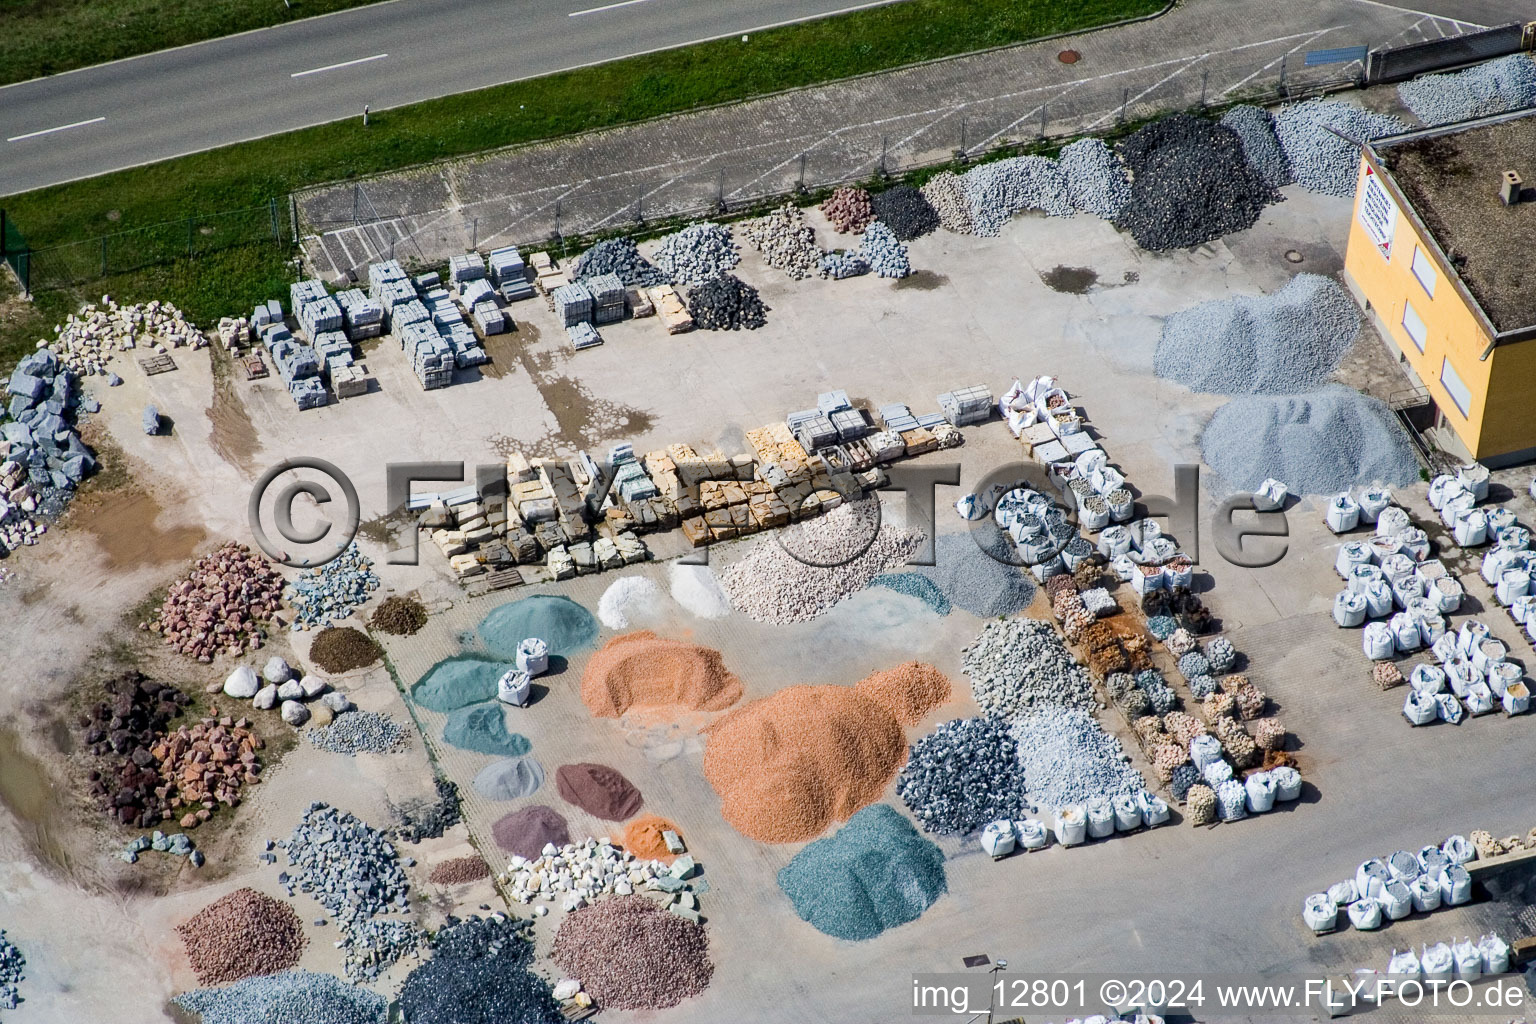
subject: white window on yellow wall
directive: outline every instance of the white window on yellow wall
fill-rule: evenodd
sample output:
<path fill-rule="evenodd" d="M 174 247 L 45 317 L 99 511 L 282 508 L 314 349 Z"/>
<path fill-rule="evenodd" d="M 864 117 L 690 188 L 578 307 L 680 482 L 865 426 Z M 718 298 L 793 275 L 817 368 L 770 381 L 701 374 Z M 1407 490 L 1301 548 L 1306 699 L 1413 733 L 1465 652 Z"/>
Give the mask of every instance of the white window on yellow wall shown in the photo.
<path fill-rule="evenodd" d="M 1427 336 L 1427 327 L 1410 302 L 1405 302 L 1401 324 L 1405 331 L 1421 353 L 1424 352 Z"/>
<path fill-rule="evenodd" d="M 1441 377 L 1441 382 L 1463 416 L 1469 416 L 1472 397 L 1470 389 L 1457 373 L 1447 358 L 1442 360 Z"/>
<path fill-rule="evenodd" d="M 1420 246 L 1415 245 L 1411 265 L 1412 273 L 1424 289 L 1427 295 L 1432 298 L 1434 294 L 1438 276 L 1433 262 Z"/>

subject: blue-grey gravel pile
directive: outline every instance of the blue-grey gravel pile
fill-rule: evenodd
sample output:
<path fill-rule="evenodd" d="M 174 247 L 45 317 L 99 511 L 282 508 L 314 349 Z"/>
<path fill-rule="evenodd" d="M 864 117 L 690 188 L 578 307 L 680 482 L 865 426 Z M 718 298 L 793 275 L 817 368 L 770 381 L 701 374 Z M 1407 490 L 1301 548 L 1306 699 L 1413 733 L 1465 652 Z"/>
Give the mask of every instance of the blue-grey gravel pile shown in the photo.
<path fill-rule="evenodd" d="M 663 238 L 653 257 L 653 263 L 675 284 L 701 284 L 716 278 L 735 267 L 741 259 L 729 228 L 710 222 L 697 222 Z"/>
<path fill-rule="evenodd" d="M 931 580 L 954 605 L 983 618 L 1012 615 L 1022 611 L 1031 603 L 1036 589 L 1033 579 L 1025 570 L 990 557 L 977 544 L 971 531 L 940 534 L 935 541 L 935 565 L 916 568 L 915 572 Z"/>
<path fill-rule="evenodd" d="M 823 277 L 838 280 L 864 275 L 870 271 L 869 265 L 857 251 L 835 250 L 823 254 L 818 262 L 818 271 Z"/>
<path fill-rule="evenodd" d="M 1224 637 L 1215 637 L 1206 644 L 1204 653 L 1213 674 L 1223 674 L 1232 670 L 1236 659 L 1236 651 L 1230 640 Z"/>
<path fill-rule="evenodd" d="M 1273 117 L 1267 109 L 1250 105 L 1240 105 L 1229 109 L 1222 117 L 1219 123 L 1237 133 L 1248 164 L 1271 186 L 1277 188 L 1292 182 L 1289 163 L 1277 137 Z"/>
<path fill-rule="evenodd" d="M 200 989 L 182 994 L 174 1000 L 178 1005 L 201 1016 L 201 1024 L 386 1024 L 388 1017 L 388 1000 L 383 996 L 330 975 L 301 970 L 291 970 L 274 974 L 249 978 L 225 987 Z"/>
<path fill-rule="evenodd" d="M 344 968 L 349 977 L 372 980 L 420 943 L 421 933 L 411 922 L 386 918 L 385 914 L 410 914 L 410 885 L 394 846 L 385 835 L 349 813 L 318 802 L 312 803 L 290 837 L 276 844 L 285 849 L 290 869 L 277 876 L 292 897 L 298 891 L 310 894 L 335 918 L 340 930 L 340 947 L 345 951 Z"/>
<path fill-rule="evenodd" d="M 1187 679 L 1194 678 L 1200 676 L 1211 675 L 1211 666 L 1208 660 L 1204 655 L 1197 652 L 1191 652 L 1179 658 L 1178 665 L 1179 672 Z"/>
<path fill-rule="evenodd" d="M 1208 675 L 1198 675 L 1188 678 L 1187 683 L 1194 697 L 1198 700 L 1203 700 L 1217 691 L 1218 685 L 1214 676 Z"/>
<path fill-rule="evenodd" d="M 1149 633 L 1159 640 L 1164 640 L 1179 628 L 1175 617 L 1164 615 L 1150 616 L 1147 623 Z"/>
<path fill-rule="evenodd" d="M 1455 72 L 1425 76 L 1400 84 L 1397 90 L 1402 101 L 1427 127 L 1502 113 L 1536 105 L 1536 62 L 1528 53 L 1517 53 Z"/>
<path fill-rule="evenodd" d="M 647 261 L 639 253 L 635 242 L 629 236 L 598 241 L 579 257 L 573 266 L 573 279 L 583 279 L 601 276 L 610 273 L 616 274 L 625 285 L 648 287 L 667 283 L 667 275 Z"/>
<path fill-rule="evenodd" d="M 1136 684 L 1147 695 L 1150 707 L 1155 714 L 1162 715 L 1177 709 L 1181 702 L 1178 696 L 1156 670 L 1149 669 L 1138 673 L 1135 678 Z"/>
<path fill-rule="evenodd" d="M 927 577 L 915 572 L 904 572 L 880 575 L 874 578 L 869 585 L 883 587 L 920 599 L 939 615 L 948 615 L 952 609 L 952 604 L 949 598 L 937 584 Z"/>
<path fill-rule="evenodd" d="M 19 991 L 20 983 L 25 980 L 25 971 L 26 959 L 19 949 L 9 939 L 4 930 L 0 930 L 0 1009 L 13 1010 L 24 1000 Z"/>
<path fill-rule="evenodd" d="M 1099 139 L 1085 138 L 1069 144 L 1060 151 L 1058 162 L 1064 176 L 1069 200 L 1077 210 L 1108 220 L 1117 218 L 1131 197 L 1131 188 L 1125 166 L 1109 147 Z"/>
<path fill-rule="evenodd" d="M 879 221 L 873 221 L 867 226 L 858 255 L 878 277 L 903 279 L 912 272 L 907 249 L 887 225 Z"/>
<path fill-rule="evenodd" d="M 529 971 L 534 951 L 524 932 L 525 924 L 498 913 L 485 918 L 471 917 L 440 930 L 433 940 L 431 957 L 411 972 L 400 989 L 398 999 L 406 1020 L 413 1024 L 559 1024 L 563 1019 L 547 981 Z"/>
<path fill-rule="evenodd" d="M 962 671 L 970 678 L 975 701 L 989 715 L 1008 719 L 1042 704 L 1090 711 L 1098 706 L 1089 675 L 1073 658 L 1051 624 L 1025 617 L 990 622 L 963 653 Z"/>
<path fill-rule="evenodd" d="M 1109 797 L 1123 793 L 1136 793 L 1146 788 L 1145 780 L 1128 762 L 1119 740 L 1104 731 L 1090 713 L 1066 708 L 1043 707 L 1017 718 L 1011 728 L 1028 798 L 1043 810 L 1053 810 L 1097 796 Z"/>
<path fill-rule="evenodd" d="M 1154 370 L 1158 376 L 1178 382 L 1194 391 L 1222 394 L 1295 394 L 1323 385 L 1360 332 L 1360 315 L 1352 298 L 1333 279 L 1313 274 L 1298 274 L 1275 293 L 1256 297 L 1239 296 L 1205 302 L 1167 317 L 1154 358 Z"/>
<path fill-rule="evenodd" d="M 962 176 L 968 203 L 973 233 L 980 236 L 996 236 L 1014 215 L 1025 210 L 1039 210 L 1050 216 L 1071 216 L 1075 211 L 1068 197 L 1066 179 L 1055 159 L 1037 156 L 1019 156 L 977 166 Z"/>
<path fill-rule="evenodd" d="M 1204 460 L 1232 486 L 1252 490 L 1271 477 L 1279 480 L 1294 494 L 1331 495 L 1358 486 L 1376 483 L 1401 487 L 1418 480 L 1419 465 L 1411 444 L 1390 409 L 1382 401 L 1342 386 L 1335 385 L 1295 396 L 1240 396 L 1217 410 L 1203 431 L 1201 445 Z"/>
<path fill-rule="evenodd" d="M 943 722 L 934 732 L 912 743 L 909 758 L 898 779 L 897 792 L 925 830 L 937 834 L 967 834 L 997 819 L 1022 817 L 1025 809 L 1024 776 L 1017 759 L 1017 747 L 1006 723 L 988 716 Z"/>
<path fill-rule="evenodd" d="M 366 752 L 382 753 L 398 749 L 403 743 L 406 733 L 400 724 L 387 715 L 371 711 L 355 710 L 336 716 L 330 725 L 320 728 L 307 730 L 306 734 L 313 745 L 329 752 L 350 755 Z"/>
<path fill-rule="evenodd" d="M 445 831 L 461 822 L 461 805 L 457 784 L 439 776 L 435 781 L 436 797 L 431 799 L 413 799 L 392 808 L 397 821 L 393 831 L 397 837 L 414 844 L 424 839 L 441 837 Z"/>
<path fill-rule="evenodd" d="M 930 234 L 940 226 L 939 214 L 920 190 L 909 185 L 901 184 L 871 195 L 871 207 L 876 219 L 887 226 L 899 241 L 907 241 Z"/>
<path fill-rule="evenodd" d="M 354 541 L 336 558 L 317 569 L 305 571 L 286 588 L 284 596 L 294 611 L 292 630 L 324 627 L 351 614 L 353 609 L 367 601 L 380 585 L 379 577 L 373 572 L 371 560 L 361 553 Z"/>
<path fill-rule="evenodd" d="M 1182 802 L 1188 794 L 1190 787 L 1202 781 L 1199 770 L 1193 764 L 1185 763 L 1177 766 L 1172 770 L 1169 786 L 1170 793 L 1176 800 Z"/>
<path fill-rule="evenodd" d="M 1348 197 L 1354 194 L 1360 161 L 1358 147 L 1344 138 L 1360 143 L 1370 139 L 1402 131 L 1409 127 L 1397 117 L 1372 112 L 1346 102 L 1326 99 L 1315 99 L 1283 106 L 1275 118 L 1276 133 L 1296 183 L 1313 192 Z"/>

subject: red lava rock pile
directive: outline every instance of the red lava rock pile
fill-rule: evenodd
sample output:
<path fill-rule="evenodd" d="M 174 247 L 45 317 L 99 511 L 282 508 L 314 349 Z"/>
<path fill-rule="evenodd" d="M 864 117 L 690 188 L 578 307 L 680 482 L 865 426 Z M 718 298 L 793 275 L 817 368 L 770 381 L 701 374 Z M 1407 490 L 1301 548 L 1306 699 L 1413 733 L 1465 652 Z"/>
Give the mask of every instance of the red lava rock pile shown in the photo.
<path fill-rule="evenodd" d="M 331 673 L 341 673 L 372 664 L 380 659 L 381 653 L 376 643 L 360 630 L 350 627 L 328 627 L 316 634 L 309 653 L 310 660 L 322 670 Z"/>
<path fill-rule="evenodd" d="M 856 186 L 845 186 L 837 188 L 821 205 L 820 209 L 838 233 L 861 233 L 874 218 L 871 197 L 867 190 Z"/>
<path fill-rule="evenodd" d="M 713 974 L 704 927 L 665 910 L 644 895 L 624 895 L 602 899 L 591 906 L 571 912 L 559 928 L 551 952 L 552 959 L 567 975 L 581 980 L 583 987 L 599 1007 L 614 1009 L 658 1009 L 674 1006 L 705 990 Z"/>
<path fill-rule="evenodd" d="M 907 759 L 907 745 L 903 730 L 892 710 L 849 686 L 794 686 L 730 712 L 710 726 L 703 766 L 706 777 L 722 800 L 722 816 L 741 833 L 765 843 L 803 842 L 820 834 L 833 822 L 845 820 L 862 807 L 876 801 Z"/>
<path fill-rule="evenodd" d="M 592 763 L 579 763 L 561 766 L 556 773 L 557 790 L 563 799 L 595 817 L 608 821 L 624 821 L 638 812 L 643 802 L 641 793 L 618 771 L 608 766 Z"/>
<path fill-rule="evenodd" d="M 249 977 L 274 973 L 296 966 L 307 941 L 299 917 L 287 903 L 244 887 L 216 900 L 177 928 L 192 968 L 203 986 L 223 985 Z"/>
<path fill-rule="evenodd" d="M 142 623 L 139 628 L 162 634 L 164 643 L 205 663 L 222 653 L 236 654 L 261 648 L 264 636 L 260 623 L 270 618 L 280 607 L 284 581 L 268 561 L 245 545 L 231 542 L 197 561 L 187 577 L 172 585 L 155 621 Z"/>
<path fill-rule="evenodd" d="M 902 664 L 892 669 L 874 673 L 854 685 L 855 692 L 888 708 L 903 726 L 915 726 L 933 709 L 947 702 L 951 696 L 951 684 L 945 675 L 934 666 L 914 661 Z"/>
<path fill-rule="evenodd" d="M 740 680 L 726 669 L 719 651 L 688 642 L 660 637 L 649 631 L 638 631 L 613 638 L 590 659 L 581 681 L 581 697 L 588 710 L 596 717 L 618 717 L 633 709 L 661 711 L 720 711 L 735 703 L 743 693 Z"/>
<path fill-rule="evenodd" d="M 121 824 L 144 828 L 155 826 L 167 816 L 165 794 L 159 791 L 160 781 L 151 747 L 191 698 L 174 687 L 155 682 L 136 672 L 127 672 L 110 680 L 104 685 L 109 696 L 80 715 L 78 722 L 83 747 L 96 756 L 111 758 L 109 765 L 89 770 L 90 794 L 100 802 L 108 814 Z"/>
<path fill-rule="evenodd" d="M 559 848 L 571 842 L 566 818 L 545 805 L 531 805 L 500 818 L 493 826 L 492 831 L 497 845 L 506 851 L 531 860 L 539 857 L 544 846 L 549 843 Z"/>
<path fill-rule="evenodd" d="M 429 876 L 429 881 L 434 884 L 445 885 L 454 885 L 465 884 L 489 877 L 491 871 L 483 858 L 476 854 L 443 861 L 434 867 Z"/>
<path fill-rule="evenodd" d="M 204 719 L 190 728 L 183 726 L 156 741 L 150 752 L 158 763 L 161 783 L 154 792 L 167 802 L 161 817 L 170 818 L 178 810 L 184 811 L 179 821 L 181 828 L 189 829 L 208 819 L 219 804 L 238 807 L 241 787 L 260 781 L 261 764 L 256 754 L 264 745 L 262 740 L 249 730 L 247 720 L 226 718 Z"/>

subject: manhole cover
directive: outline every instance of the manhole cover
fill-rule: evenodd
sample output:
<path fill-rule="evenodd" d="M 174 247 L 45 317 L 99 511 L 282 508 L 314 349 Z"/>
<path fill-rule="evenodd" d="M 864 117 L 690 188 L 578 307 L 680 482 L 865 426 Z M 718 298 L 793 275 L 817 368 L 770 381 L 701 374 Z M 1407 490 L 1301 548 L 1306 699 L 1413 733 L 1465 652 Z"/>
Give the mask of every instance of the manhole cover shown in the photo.
<path fill-rule="evenodd" d="M 1304 261 L 1304 256 L 1299 250 L 1291 249 L 1284 254 L 1287 261 L 1294 264 L 1298 264 Z"/>
<path fill-rule="evenodd" d="M 1071 49 L 1067 49 L 1058 53 L 1057 59 L 1064 64 L 1071 65 L 1076 63 L 1081 59 L 1081 55 L 1078 51 Z"/>

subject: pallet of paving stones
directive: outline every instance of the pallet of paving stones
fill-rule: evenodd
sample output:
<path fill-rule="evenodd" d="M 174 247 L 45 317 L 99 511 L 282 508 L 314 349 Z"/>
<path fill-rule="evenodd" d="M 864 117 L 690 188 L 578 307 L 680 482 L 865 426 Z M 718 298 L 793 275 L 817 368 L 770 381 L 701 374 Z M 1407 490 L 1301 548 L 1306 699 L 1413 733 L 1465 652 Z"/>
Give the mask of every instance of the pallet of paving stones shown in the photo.
<path fill-rule="evenodd" d="M 139 365 L 146 375 L 153 375 L 176 370 L 177 366 L 169 353 L 161 353 L 151 356 L 143 357 L 138 360 Z"/>
<path fill-rule="evenodd" d="M 468 596 L 475 597 L 523 585 L 525 581 L 521 571 L 515 568 L 492 571 L 468 581 L 464 587 Z"/>

